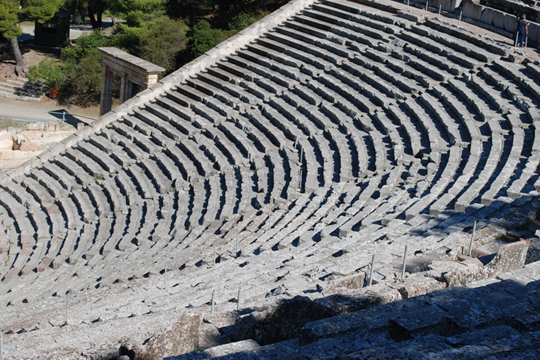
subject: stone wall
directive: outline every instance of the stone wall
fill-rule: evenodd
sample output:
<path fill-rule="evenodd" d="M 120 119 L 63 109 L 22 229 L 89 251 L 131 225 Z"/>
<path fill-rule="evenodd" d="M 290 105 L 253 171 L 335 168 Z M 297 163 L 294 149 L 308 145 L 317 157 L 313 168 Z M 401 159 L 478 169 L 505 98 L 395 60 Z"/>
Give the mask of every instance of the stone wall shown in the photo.
<path fill-rule="evenodd" d="M 73 131 L 66 131 L 61 129 L 61 124 L 51 122 L 47 123 L 43 122 L 37 122 L 35 123 L 27 123 L 24 129 L 20 129 L 10 128 L 0 132 L 0 169 L 9 169 L 15 167 L 40 154 L 45 150 L 56 143 L 61 141 L 73 133 Z"/>

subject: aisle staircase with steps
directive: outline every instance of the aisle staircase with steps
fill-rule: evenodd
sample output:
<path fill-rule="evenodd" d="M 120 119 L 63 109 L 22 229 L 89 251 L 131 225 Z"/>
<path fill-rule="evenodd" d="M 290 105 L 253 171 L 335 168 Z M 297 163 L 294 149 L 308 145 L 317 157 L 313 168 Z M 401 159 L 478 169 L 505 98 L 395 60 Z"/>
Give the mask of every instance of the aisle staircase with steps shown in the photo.
<path fill-rule="evenodd" d="M 0 82 L 0 97 L 15 99 L 25 101 L 39 101 L 42 96 L 46 93 L 47 89 L 46 85 L 40 82 L 33 83 L 24 78 L 19 77 L 15 80 L 7 80 L 4 82 Z"/>

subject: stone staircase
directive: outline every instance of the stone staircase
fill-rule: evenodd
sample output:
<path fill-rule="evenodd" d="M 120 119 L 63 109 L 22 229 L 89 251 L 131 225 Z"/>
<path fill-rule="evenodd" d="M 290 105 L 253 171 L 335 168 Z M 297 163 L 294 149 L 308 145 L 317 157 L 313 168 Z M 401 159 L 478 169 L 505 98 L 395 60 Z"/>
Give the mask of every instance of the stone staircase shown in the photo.
<path fill-rule="evenodd" d="M 10 98 L 25 101 L 39 101 L 42 95 L 44 95 L 47 89 L 45 85 L 41 83 L 30 83 L 27 79 L 23 78 L 17 78 L 17 80 L 7 80 L 4 82 L 0 82 L 0 97 Z"/>

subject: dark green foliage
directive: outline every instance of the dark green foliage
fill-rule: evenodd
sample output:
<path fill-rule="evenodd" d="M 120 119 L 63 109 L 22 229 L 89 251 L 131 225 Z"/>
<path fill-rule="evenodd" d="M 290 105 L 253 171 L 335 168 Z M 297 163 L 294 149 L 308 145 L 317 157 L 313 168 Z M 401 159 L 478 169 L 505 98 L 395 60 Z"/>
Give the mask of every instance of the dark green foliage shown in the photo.
<path fill-rule="evenodd" d="M 63 4 L 65 0 L 31 0 L 28 5 L 24 10 L 24 14 L 28 17 L 43 22 L 53 17 L 54 15 Z"/>
<path fill-rule="evenodd" d="M 70 82 L 75 88 L 83 92 L 93 90 L 98 96 L 101 92 L 103 55 L 96 49 L 92 49 L 80 62 L 77 67 L 77 71 L 74 72 Z"/>
<path fill-rule="evenodd" d="M 27 76 L 30 81 L 35 82 L 39 80 L 43 81 L 49 88 L 58 88 L 65 84 L 69 77 L 72 71 L 72 67 L 50 57 L 45 57 L 38 65 L 30 66 Z"/>
<path fill-rule="evenodd" d="M 230 30 L 238 32 L 258 21 L 269 13 L 258 10 L 260 11 L 254 13 L 248 12 L 241 12 L 232 18 L 228 25 L 229 29 Z"/>
<path fill-rule="evenodd" d="M 102 34 L 100 30 L 95 30 L 89 35 L 84 34 L 76 40 L 76 46 L 69 47 L 62 49 L 61 55 L 63 60 L 67 61 L 71 61 L 77 63 L 89 55 L 92 51 L 98 47 L 104 47 L 109 46 L 110 41 L 108 37 Z"/>
<path fill-rule="evenodd" d="M 191 32 L 191 37 L 189 41 L 190 48 L 191 58 L 194 59 L 200 56 L 217 45 L 219 43 L 222 36 L 222 31 L 218 29 L 212 29 L 210 23 L 202 19 L 198 24 L 194 26 Z"/>
<path fill-rule="evenodd" d="M 139 40 L 140 48 L 139 57 L 165 68 L 168 74 L 176 69 L 176 59 L 178 52 L 184 49 L 186 45 L 185 40 L 185 36 L 187 29 L 183 21 L 166 20 L 156 24 L 142 33 Z"/>
<path fill-rule="evenodd" d="M 22 29 L 17 25 L 19 21 L 18 15 L 19 11 L 19 4 L 17 1 L 9 0 L 0 0 L 0 34 L 4 36 L 7 39 L 11 39 L 21 34 L 22 34 Z"/>

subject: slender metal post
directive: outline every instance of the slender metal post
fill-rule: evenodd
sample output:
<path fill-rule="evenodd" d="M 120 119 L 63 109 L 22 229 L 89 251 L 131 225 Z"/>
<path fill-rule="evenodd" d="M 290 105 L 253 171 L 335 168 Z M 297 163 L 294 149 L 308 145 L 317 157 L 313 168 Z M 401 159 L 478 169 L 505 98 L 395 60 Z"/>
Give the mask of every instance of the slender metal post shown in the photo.
<path fill-rule="evenodd" d="M 375 256 L 374 253 L 372 256 L 372 260 L 370 270 L 370 274 L 368 286 L 371 286 L 372 284 L 373 276 L 373 272 Z"/>
<path fill-rule="evenodd" d="M 212 291 L 211 306 L 211 315 L 215 314 L 214 313 L 214 302 L 215 290 Z"/>
<path fill-rule="evenodd" d="M 460 27 L 460 25 L 462 18 L 462 11 L 460 11 L 459 19 L 458 23 L 458 27 Z"/>
<path fill-rule="evenodd" d="M 439 4 L 438 18 L 440 19 L 441 11 L 441 4 Z"/>
<path fill-rule="evenodd" d="M 410 0 L 407 0 L 407 7 L 408 9 L 409 5 Z"/>
<path fill-rule="evenodd" d="M 426 17 L 427 16 L 428 4 L 428 2 L 426 2 L 425 13 Z"/>
<path fill-rule="evenodd" d="M 477 223 L 476 221 L 474 222 L 473 231 L 471 235 L 471 238 L 469 247 L 469 251 L 468 255 L 471 256 L 472 254 L 473 240 L 474 240 L 476 228 Z"/>
<path fill-rule="evenodd" d="M 407 259 L 408 245 L 406 245 L 404 255 L 403 265 L 402 270 L 402 274 L 401 278 L 404 279 L 405 275 L 406 265 Z"/>
<path fill-rule="evenodd" d="M 216 264 L 216 253 L 215 242 L 213 245 L 213 263 Z"/>
<path fill-rule="evenodd" d="M 515 45 L 513 46 L 517 47 L 518 43 L 519 33 L 520 32 L 516 33 Z"/>
<path fill-rule="evenodd" d="M 65 122 L 65 112 L 63 109 L 63 116 L 62 121 Z"/>
<path fill-rule="evenodd" d="M 525 39 L 524 45 L 525 49 L 527 48 L 528 34 L 527 36 L 526 34 Z"/>
<path fill-rule="evenodd" d="M 240 309 L 241 293 L 241 289 L 238 289 L 237 305 L 237 311 L 241 310 Z"/>
<path fill-rule="evenodd" d="M 65 318 L 65 325 L 68 325 L 68 318 L 69 302 L 69 290 L 66 294 L 66 301 Z"/>

